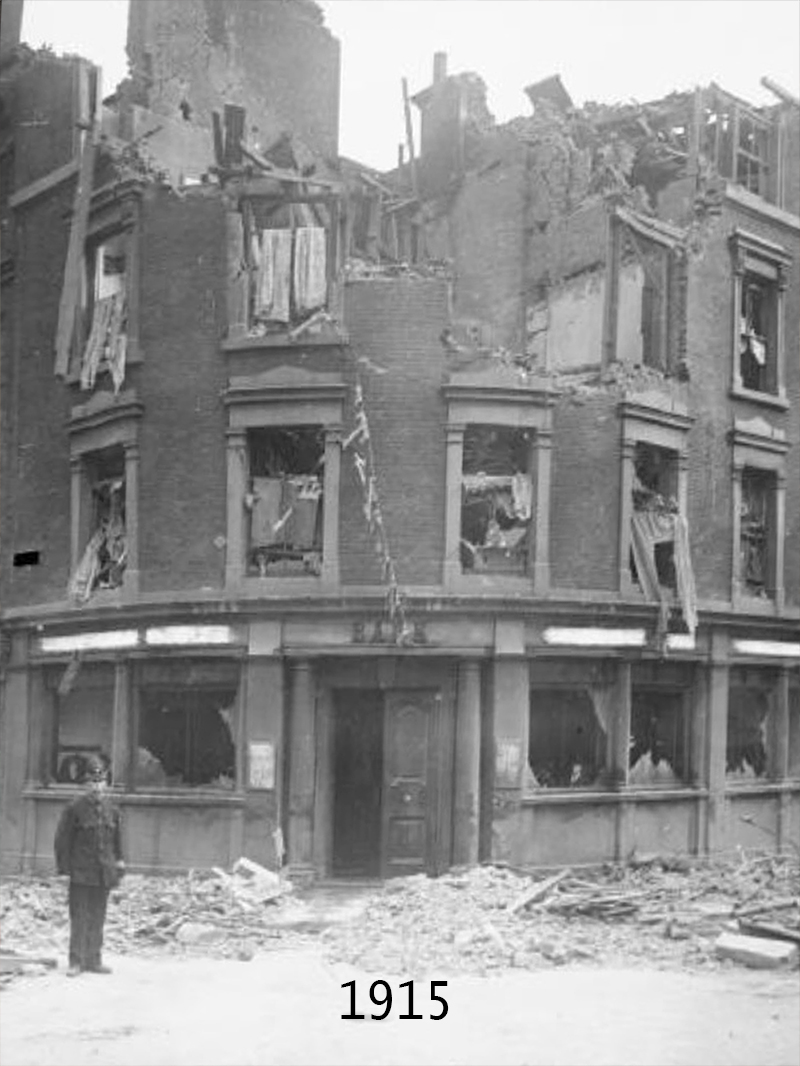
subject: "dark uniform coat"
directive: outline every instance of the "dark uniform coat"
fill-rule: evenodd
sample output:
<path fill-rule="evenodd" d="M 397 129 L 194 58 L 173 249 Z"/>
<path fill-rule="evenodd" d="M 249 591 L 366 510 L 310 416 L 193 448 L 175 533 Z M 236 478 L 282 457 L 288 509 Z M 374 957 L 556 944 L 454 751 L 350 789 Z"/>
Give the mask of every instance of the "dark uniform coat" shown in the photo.
<path fill-rule="evenodd" d="M 73 883 L 111 888 L 117 886 L 120 876 L 116 863 L 122 860 L 121 817 L 119 810 L 107 794 L 87 793 L 76 800 L 63 811 L 56 833 L 55 852 L 58 873 L 69 876 Z"/>

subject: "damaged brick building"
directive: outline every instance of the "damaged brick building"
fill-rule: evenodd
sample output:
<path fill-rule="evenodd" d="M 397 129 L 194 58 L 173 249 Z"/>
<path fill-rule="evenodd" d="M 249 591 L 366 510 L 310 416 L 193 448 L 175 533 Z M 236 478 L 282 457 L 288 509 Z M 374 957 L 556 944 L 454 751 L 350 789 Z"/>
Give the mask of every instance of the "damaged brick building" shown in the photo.
<path fill-rule="evenodd" d="M 388 876 L 492 858 L 527 865 L 607 861 L 655 851 L 701 856 L 741 846 L 783 848 L 800 833 L 800 519 L 798 315 L 800 107 L 777 86 L 775 106 L 755 108 L 712 85 L 643 105 L 575 107 L 557 76 L 527 87 L 533 115 L 496 125 L 477 74 L 448 75 L 444 55 L 435 56 L 433 83 L 407 101 L 420 111 L 421 146 L 384 175 L 337 154 L 339 47 L 312 1 L 136 0 L 129 19 L 130 77 L 103 100 L 98 70 L 84 60 L 25 48 L 4 0 L 0 130 L 2 494 L 2 868 L 49 869 L 53 829 L 88 752 L 105 754 L 126 819 L 130 864 L 141 869 L 222 866 L 242 855 L 307 876 Z"/>

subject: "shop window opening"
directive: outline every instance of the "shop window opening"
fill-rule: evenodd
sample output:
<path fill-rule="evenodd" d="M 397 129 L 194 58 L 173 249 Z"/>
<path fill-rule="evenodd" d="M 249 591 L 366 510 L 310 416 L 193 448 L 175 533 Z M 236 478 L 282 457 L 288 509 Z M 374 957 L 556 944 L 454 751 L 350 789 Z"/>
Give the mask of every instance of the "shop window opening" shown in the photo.
<path fill-rule="evenodd" d="M 749 595 L 768 599 L 774 595 L 773 560 L 773 537 L 775 478 L 772 472 L 745 468 L 742 474 L 740 528 L 741 578 L 744 591 Z"/>
<path fill-rule="evenodd" d="M 771 721 L 772 704 L 770 686 L 755 687 L 744 683 L 746 679 L 734 676 L 729 691 L 726 751 L 726 779 L 730 781 L 750 781 L 767 778 L 769 771 L 769 729 Z"/>
<path fill-rule="evenodd" d="M 125 461 L 124 450 L 120 445 L 85 456 L 86 479 L 84 492 L 88 489 L 89 528 L 83 553 L 70 581 L 69 594 L 76 601 L 85 602 L 95 590 L 119 588 L 123 583 L 127 560 L 125 516 Z"/>
<path fill-rule="evenodd" d="M 138 743 L 136 755 L 135 779 L 137 787 L 206 787 L 233 790 L 236 782 L 236 751 L 234 737 L 235 689 L 210 687 L 189 686 L 177 688 L 146 689 L 141 692 Z"/>
<path fill-rule="evenodd" d="M 687 780 L 688 771 L 687 758 L 686 717 L 683 692 L 633 688 L 632 693 L 631 716 L 631 734 L 629 756 L 629 785 L 654 786 L 674 785 Z"/>
<path fill-rule="evenodd" d="M 533 488 L 530 470 L 531 431 L 499 426 L 469 425 L 465 431 L 462 473 L 462 499 L 460 553 L 462 570 L 466 572 L 498 572 L 525 573 L 528 565 L 533 502 Z"/>
<path fill-rule="evenodd" d="M 57 783 L 78 785 L 82 783 L 87 759 L 91 756 L 99 756 L 110 771 L 110 755 L 113 737 L 114 675 L 113 666 L 82 664 L 77 661 L 58 671 L 53 671 L 48 680 L 55 702 L 55 718 L 52 775 Z"/>
<path fill-rule="evenodd" d="M 531 689 L 527 786 L 531 789 L 559 789 L 594 787 L 603 780 L 606 768 L 607 729 L 599 719 L 597 702 L 587 690 L 580 688 Z"/>
<path fill-rule="evenodd" d="M 250 514 L 248 573 L 262 577 L 300 574 L 320 575 L 323 555 L 323 518 L 324 430 L 318 426 L 296 426 L 277 429 L 250 430 L 248 434 L 248 450 L 250 485 L 245 502 Z"/>

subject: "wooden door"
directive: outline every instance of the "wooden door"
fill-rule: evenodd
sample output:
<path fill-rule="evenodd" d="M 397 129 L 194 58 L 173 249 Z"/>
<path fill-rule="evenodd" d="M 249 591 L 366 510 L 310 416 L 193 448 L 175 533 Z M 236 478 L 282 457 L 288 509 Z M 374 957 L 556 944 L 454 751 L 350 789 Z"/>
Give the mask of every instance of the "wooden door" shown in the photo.
<path fill-rule="evenodd" d="M 430 864 L 432 842 L 429 767 L 435 694 L 422 690 L 394 690 L 385 693 L 384 730 L 384 768 L 382 854 L 383 877 L 426 872 Z"/>

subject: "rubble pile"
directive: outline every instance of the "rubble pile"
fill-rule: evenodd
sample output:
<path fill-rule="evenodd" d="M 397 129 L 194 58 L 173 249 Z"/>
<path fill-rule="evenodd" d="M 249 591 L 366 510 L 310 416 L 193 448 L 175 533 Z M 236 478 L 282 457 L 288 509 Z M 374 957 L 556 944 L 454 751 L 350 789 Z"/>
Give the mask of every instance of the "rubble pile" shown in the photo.
<path fill-rule="evenodd" d="M 642 963 L 680 967 L 718 965 L 714 945 L 719 934 L 756 914 L 800 934 L 800 868 L 796 859 L 776 856 L 692 867 L 683 859 L 644 859 L 626 867 L 606 867 L 574 874 L 568 869 L 552 878 L 534 879 L 503 867 L 485 866 L 432 879 L 422 875 L 391 881 L 371 900 L 360 920 L 330 930 L 325 934 L 327 956 L 373 972 L 412 974 L 468 972 L 482 974 L 510 967 L 534 969 L 576 961 L 605 965 Z"/>
<path fill-rule="evenodd" d="M 110 893 L 104 937 L 105 947 L 112 953 L 141 955 L 157 952 L 208 954 L 246 959 L 278 939 L 298 934 L 302 905 L 294 902 L 290 881 L 242 858 L 229 874 L 218 868 L 207 871 L 191 871 L 185 876 L 149 876 L 130 874 Z M 0 883 L 0 919 L 3 953 L 64 957 L 68 949 L 69 931 L 66 878 L 9 878 Z"/>

